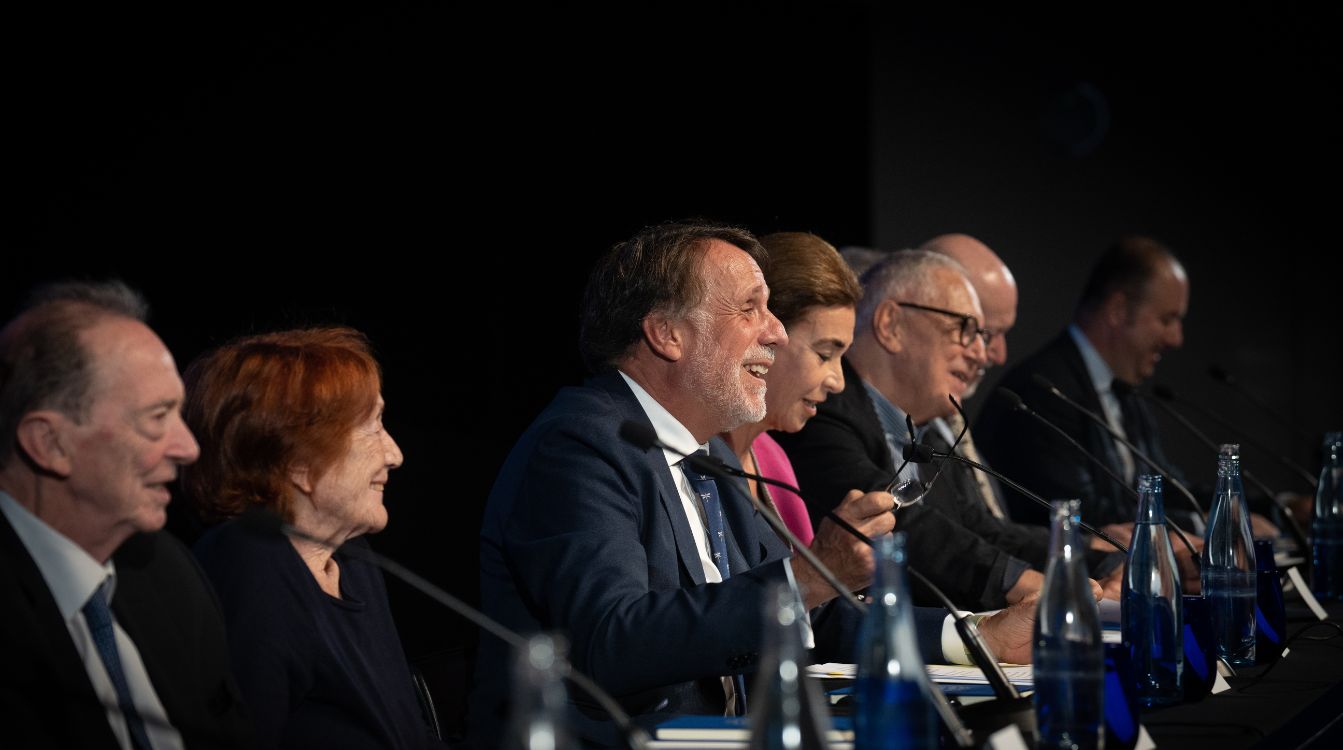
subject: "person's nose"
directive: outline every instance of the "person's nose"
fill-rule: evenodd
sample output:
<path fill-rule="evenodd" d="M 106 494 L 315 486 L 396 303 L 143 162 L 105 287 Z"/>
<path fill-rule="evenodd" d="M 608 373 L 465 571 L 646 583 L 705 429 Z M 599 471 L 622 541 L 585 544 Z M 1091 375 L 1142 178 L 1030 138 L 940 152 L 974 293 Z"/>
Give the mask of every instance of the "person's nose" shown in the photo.
<path fill-rule="evenodd" d="M 174 419 L 174 424 L 170 429 L 168 449 L 166 455 L 175 462 L 183 465 L 192 463 L 199 457 L 200 449 L 198 442 L 179 414 Z"/>
<path fill-rule="evenodd" d="M 385 429 L 383 432 L 383 440 L 386 465 L 392 469 L 399 467 L 403 462 L 403 455 L 399 446 L 389 433 Z"/>

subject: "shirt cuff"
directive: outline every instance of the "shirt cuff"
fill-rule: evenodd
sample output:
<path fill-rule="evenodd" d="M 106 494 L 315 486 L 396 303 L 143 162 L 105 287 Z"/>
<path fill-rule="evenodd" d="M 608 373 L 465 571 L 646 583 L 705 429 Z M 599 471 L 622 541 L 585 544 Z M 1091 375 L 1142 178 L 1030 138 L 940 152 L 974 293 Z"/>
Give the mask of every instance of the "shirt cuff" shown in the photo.
<path fill-rule="evenodd" d="M 955 617 L 949 614 L 944 618 L 941 638 L 942 654 L 945 663 L 965 665 L 974 663 L 968 656 L 966 649 L 955 626 L 956 618 L 962 616 L 973 616 L 973 613 L 966 611 L 957 611 Z"/>

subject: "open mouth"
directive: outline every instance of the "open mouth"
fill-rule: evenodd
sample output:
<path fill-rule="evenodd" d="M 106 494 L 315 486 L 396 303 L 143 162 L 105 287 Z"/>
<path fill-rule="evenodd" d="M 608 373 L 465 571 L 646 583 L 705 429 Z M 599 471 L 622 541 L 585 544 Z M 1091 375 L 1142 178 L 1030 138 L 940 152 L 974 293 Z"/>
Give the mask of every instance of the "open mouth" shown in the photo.
<path fill-rule="evenodd" d="M 748 364 L 744 366 L 747 372 L 758 379 L 764 379 L 769 369 L 767 365 L 759 364 Z"/>

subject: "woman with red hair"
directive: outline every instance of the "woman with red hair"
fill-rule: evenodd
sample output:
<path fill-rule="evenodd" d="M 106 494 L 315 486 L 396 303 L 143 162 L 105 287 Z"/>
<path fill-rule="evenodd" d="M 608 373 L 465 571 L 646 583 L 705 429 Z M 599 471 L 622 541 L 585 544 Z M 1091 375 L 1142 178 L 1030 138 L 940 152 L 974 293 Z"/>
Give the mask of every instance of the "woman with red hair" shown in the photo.
<path fill-rule="evenodd" d="M 225 521 L 207 532 L 194 552 L 217 589 L 226 615 L 234 671 L 262 740 L 271 746 L 419 748 L 437 744 L 421 713 L 379 570 L 340 550 L 342 545 L 367 545 L 359 536 L 383 529 L 388 519 L 382 496 L 391 470 L 403 463 L 400 449 L 382 425 L 381 375 L 364 335 L 346 327 L 276 332 L 239 339 L 204 355 L 187 369 L 185 418 L 201 445 L 201 458 L 184 473 L 185 486 L 205 518 Z M 230 519 L 255 508 L 269 511 L 301 531 L 308 538 L 268 536 Z"/>

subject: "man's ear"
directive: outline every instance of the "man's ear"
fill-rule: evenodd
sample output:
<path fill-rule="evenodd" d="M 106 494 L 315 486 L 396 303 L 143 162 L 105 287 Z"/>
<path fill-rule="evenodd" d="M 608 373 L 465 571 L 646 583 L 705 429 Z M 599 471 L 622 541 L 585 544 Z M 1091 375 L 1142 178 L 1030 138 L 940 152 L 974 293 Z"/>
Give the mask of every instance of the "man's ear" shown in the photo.
<path fill-rule="evenodd" d="M 1130 304 L 1127 296 L 1121 291 L 1113 291 L 1106 299 L 1101 309 L 1102 318 L 1111 328 L 1121 328 L 1127 324 L 1129 317 Z"/>
<path fill-rule="evenodd" d="M 654 312 L 645 316 L 641 325 L 645 340 L 654 354 L 667 361 L 678 361 L 685 355 L 686 339 L 686 326 L 684 320 L 674 320 L 664 313 Z"/>
<path fill-rule="evenodd" d="M 69 432 L 73 424 L 65 415 L 53 410 L 37 410 L 24 415 L 16 428 L 16 444 L 37 467 L 59 477 L 69 477 L 73 468 L 73 440 Z"/>
<path fill-rule="evenodd" d="M 873 314 L 873 333 L 878 343 L 887 351 L 892 354 L 897 353 L 903 349 L 901 322 L 903 317 L 903 311 L 895 300 L 887 299 L 879 303 Z"/>

